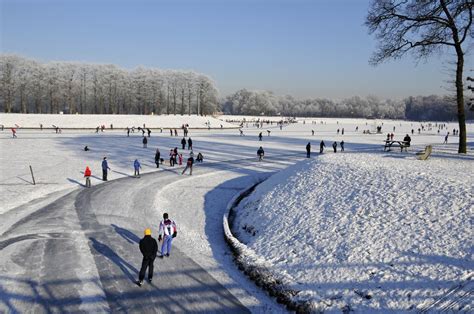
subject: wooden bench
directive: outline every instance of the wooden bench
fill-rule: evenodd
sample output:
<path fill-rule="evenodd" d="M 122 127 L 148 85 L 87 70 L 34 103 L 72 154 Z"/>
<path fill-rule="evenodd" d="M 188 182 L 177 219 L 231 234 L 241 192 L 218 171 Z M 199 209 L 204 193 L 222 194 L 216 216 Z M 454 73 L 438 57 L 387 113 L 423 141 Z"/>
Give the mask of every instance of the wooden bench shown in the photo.
<path fill-rule="evenodd" d="M 384 151 L 386 151 L 388 147 L 388 151 L 392 150 L 391 149 L 391 147 L 400 147 L 402 152 L 404 148 L 406 152 L 408 150 L 406 149 L 410 146 L 408 142 L 403 141 L 391 140 L 385 140 Z"/>
<path fill-rule="evenodd" d="M 425 160 L 431 155 L 432 151 L 432 147 L 433 146 L 429 145 L 427 146 L 426 146 L 424 151 L 416 153 L 418 159 L 421 160 Z"/>

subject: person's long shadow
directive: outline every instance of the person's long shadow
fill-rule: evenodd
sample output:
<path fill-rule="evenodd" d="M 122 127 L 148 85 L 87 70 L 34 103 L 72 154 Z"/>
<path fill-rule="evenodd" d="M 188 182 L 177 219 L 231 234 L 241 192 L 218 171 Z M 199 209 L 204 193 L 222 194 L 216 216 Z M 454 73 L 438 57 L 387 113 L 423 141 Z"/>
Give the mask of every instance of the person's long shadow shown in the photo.
<path fill-rule="evenodd" d="M 80 186 L 85 187 L 85 185 L 74 179 L 68 178 L 67 179 L 68 181 L 72 183 L 78 184 Z"/>
<path fill-rule="evenodd" d="M 122 172 L 114 170 L 111 170 L 111 172 L 113 172 L 123 175 L 127 177 L 133 178 L 136 177 L 129 174 Z"/>
<path fill-rule="evenodd" d="M 100 242 L 91 236 L 89 239 L 92 241 L 93 247 L 94 249 L 116 264 L 129 279 L 134 282 L 138 274 L 138 270 L 133 266 L 123 259 L 118 255 L 107 245 Z M 135 273 L 133 275 L 131 271 Z"/>
<path fill-rule="evenodd" d="M 128 242 L 132 244 L 135 243 L 139 243 L 140 239 L 139 237 L 132 232 L 124 228 L 118 226 L 114 224 L 111 224 L 115 231 L 116 232 Z"/>

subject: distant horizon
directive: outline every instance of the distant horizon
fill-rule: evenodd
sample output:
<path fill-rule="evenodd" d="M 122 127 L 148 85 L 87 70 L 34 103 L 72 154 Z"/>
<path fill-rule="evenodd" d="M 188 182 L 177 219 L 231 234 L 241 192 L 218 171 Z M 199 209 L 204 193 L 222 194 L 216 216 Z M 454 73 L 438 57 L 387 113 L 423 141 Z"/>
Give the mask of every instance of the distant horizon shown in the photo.
<path fill-rule="evenodd" d="M 290 95 L 297 99 L 318 98 L 340 100 L 354 96 L 401 100 L 409 96 L 450 95 L 454 86 L 448 82 L 454 67 L 449 64 L 452 53 L 443 54 L 418 63 L 410 56 L 374 67 L 369 65 L 368 61 L 375 48 L 376 43 L 363 24 L 370 0 L 323 0 L 227 1 L 205 0 L 197 2 L 190 0 L 166 1 L 119 1 L 1 0 L 1 51 L 44 62 L 56 61 L 110 64 L 129 70 L 139 67 L 180 70 L 191 70 L 208 75 L 215 81 L 221 98 L 242 89 L 271 91 L 278 95 Z M 466 55 L 466 73 L 470 72 L 470 56 Z"/>

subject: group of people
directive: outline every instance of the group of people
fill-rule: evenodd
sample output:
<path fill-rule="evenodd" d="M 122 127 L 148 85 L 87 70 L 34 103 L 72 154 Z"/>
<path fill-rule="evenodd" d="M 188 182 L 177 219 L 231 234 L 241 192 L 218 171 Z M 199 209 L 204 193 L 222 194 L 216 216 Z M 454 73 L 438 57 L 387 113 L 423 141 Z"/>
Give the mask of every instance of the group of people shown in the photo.
<path fill-rule="evenodd" d="M 310 158 L 311 152 L 311 144 L 309 141 L 308 144 L 306 146 L 306 152 L 307 158 Z M 324 148 L 326 147 L 324 140 L 321 140 L 320 145 L 320 152 L 321 154 L 324 152 Z M 337 151 L 337 147 L 338 145 L 336 141 L 332 143 L 332 145 L 334 153 L 338 152 Z M 344 148 L 345 142 L 342 140 L 339 144 L 341 148 L 341 151 L 344 151 Z"/>
<path fill-rule="evenodd" d="M 176 222 L 169 218 L 168 213 L 163 213 L 163 220 L 160 222 L 158 234 L 158 241 L 152 237 L 152 233 L 150 228 L 145 229 L 143 238 L 139 242 L 139 249 L 143 256 L 142 263 L 139 273 L 139 277 L 137 283 L 138 287 L 142 285 L 145 278 L 146 272 L 148 268 L 148 274 L 147 278 L 149 283 L 152 282 L 154 267 L 154 262 L 157 256 L 160 258 L 170 257 L 171 250 L 173 239 L 177 237 L 177 227 Z M 160 253 L 158 256 L 158 242 L 162 242 Z"/>
<path fill-rule="evenodd" d="M 191 151 L 187 160 L 186 161 L 186 165 L 181 174 L 185 174 L 188 169 L 191 176 L 192 174 L 192 169 L 195 161 L 201 163 L 203 162 L 203 156 L 201 152 L 199 152 L 195 160 L 193 151 Z M 182 154 L 177 154 L 179 153 L 176 147 L 170 150 L 170 166 L 173 166 L 177 164 L 182 165 L 183 159 Z M 101 165 L 102 171 L 102 181 L 108 181 L 108 171 L 111 170 L 108 163 L 107 157 L 103 157 Z M 91 188 L 91 180 L 92 172 L 89 166 L 86 166 L 84 173 L 84 177 L 86 181 L 85 186 Z M 140 169 L 142 169 L 141 163 L 136 158 L 133 163 L 134 173 L 134 177 L 140 178 Z M 164 160 L 161 156 L 161 153 L 159 149 L 156 149 L 154 160 L 157 168 L 162 164 Z M 90 150 L 87 145 L 84 148 L 85 152 Z"/>
<path fill-rule="evenodd" d="M 187 143 L 188 145 L 188 150 L 192 150 L 192 145 L 193 143 L 191 138 L 189 137 L 187 141 L 185 137 L 183 137 L 181 141 L 182 149 L 184 150 Z"/>

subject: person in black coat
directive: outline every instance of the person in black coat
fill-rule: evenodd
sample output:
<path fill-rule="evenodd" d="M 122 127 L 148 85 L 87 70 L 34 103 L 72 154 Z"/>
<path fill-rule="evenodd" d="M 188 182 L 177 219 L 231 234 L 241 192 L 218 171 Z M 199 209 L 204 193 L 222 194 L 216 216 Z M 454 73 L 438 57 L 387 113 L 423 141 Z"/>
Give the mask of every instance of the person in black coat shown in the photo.
<path fill-rule="evenodd" d="M 158 249 L 158 245 L 156 240 L 151 237 L 151 229 L 146 229 L 144 238 L 140 239 L 139 246 L 140 250 L 143 256 L 142 265 L 139 274 L 139 279 L 137 283 L 140 287 L 142 285 L 145 275 L 146 270 L 148 267 L 148 281 L 151 282 L 153 275 L 154 261 L 157 255 Z"/>
<path fill-rule="evenodd" d="M 160 161 L 161 159 L 161 155 L 159 149 L 157 149 L 155 155 L 155 163 L 157 168 L 159 168 Z"/>
<path fill-rule="evenodd" d="M 263 160 L 264 155 L 264 151 L 262 147 L 260 146 L 261 147 L 257 150 L 257 154 L 259 158 L 259 161 Z"/>
<path fill-rule="evenodd" d="M 148 141 L 146 137 L 143 137 L 143 142 L 142 140 L 143 144 L 143 147 L 146 148 L 147 148 L 147 145 Z"/>
<path fill-rule="evenodd" d="M 403 140 L 405 143 L 405 145 L 409 147 L 411 143 L 411 138 L 407 133 Z"/>
<path fill-rule="evenodd" d="M 320 143 L 320 153 L 323 153 L 325 145 L 324 141 L 322 140 Z"/>
<path fill-rule="evenodd" d="M 188 138 L 188 150 L 192 150 L 193 144 L 192 139 L 190 138 Z M 183 148 L 184 150 L 184 147 Z"/>
<path fill-rule="evenodd" d="M 187 140 L 183 137 L 181 141 L 183 151 L 185 149 L 186 141 Z"/>
<path fill-rule="evenodd" d="M 307 143 L 306 148 L 307 158 L 310 158 L 311 149 L 311 145 L 309 141 L 308 144 Z"/>
<path fill-rule="evenodd" d="M 332 146 L 333 146 L 334 153 L 338 152 L 337 151 L 337 142 L 334 142 Z"/>

